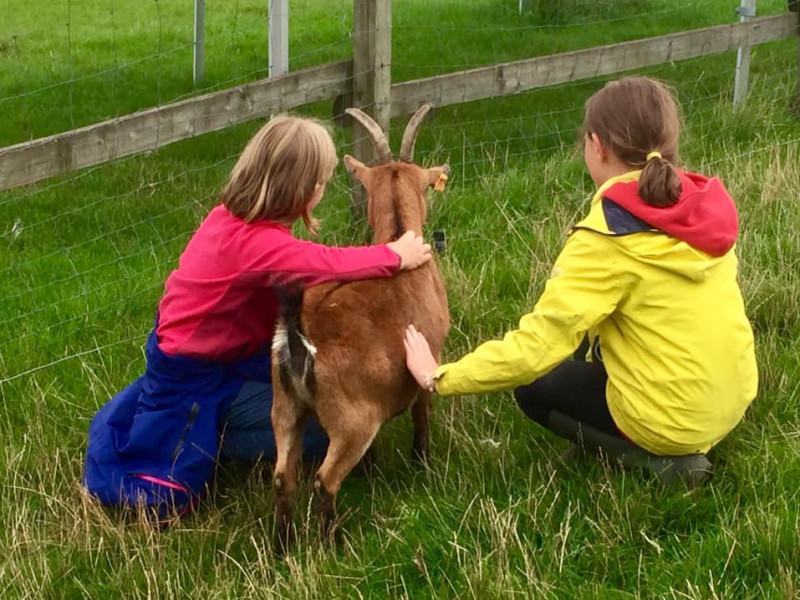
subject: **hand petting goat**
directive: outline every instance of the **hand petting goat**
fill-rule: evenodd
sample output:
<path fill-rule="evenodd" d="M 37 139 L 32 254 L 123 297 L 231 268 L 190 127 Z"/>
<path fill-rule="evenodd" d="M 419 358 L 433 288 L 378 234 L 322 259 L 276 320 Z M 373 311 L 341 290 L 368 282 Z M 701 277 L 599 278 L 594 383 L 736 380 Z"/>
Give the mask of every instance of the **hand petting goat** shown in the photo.
<path fill-rule="evenodd" d="M 405 331 L 404 344 L 406 352 L 406 363 L 409 371 L 417 382 L 422 388 L 432 392 L 435 392 L 435 385 L 434 374 L 439 366 L 431 351 L 427 340 L 421 332 L 417 331 L 414 325 L 409 325 Z"/>

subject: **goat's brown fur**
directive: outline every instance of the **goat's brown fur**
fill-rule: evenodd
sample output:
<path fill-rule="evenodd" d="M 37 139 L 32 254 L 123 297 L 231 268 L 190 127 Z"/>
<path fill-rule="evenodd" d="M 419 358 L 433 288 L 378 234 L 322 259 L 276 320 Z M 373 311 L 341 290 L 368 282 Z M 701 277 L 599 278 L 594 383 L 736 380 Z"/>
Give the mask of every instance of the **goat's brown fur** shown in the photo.
<path fill-rule="evenodd" d="M 413 455 L 420 460 L 428 460 L 428 418 L 432 394 L 420 389 L 406 368 L 403 333 L 411 323 L 427 337 L 434 355 L 439 355 L 449 327 L 447 297 L 434 260 L 416 269 L 400 273 L 392 278 L 325 284 L 306 290 L 299 315 L 294 324 L 280 321 L 273 348 L 273 377 L 274 395 L 272 417 L 277 447 L 277 460 L 274 473 L 276 513 L 276 549 L 285 551 L 290 535 L 298 462 L 302 453 L 302 434 L 306 418 L 313 413 L 330 438 L 328 453 L 315 478 L 316 507 L 326 531 L 331 531 L 335 517 L 335 498 L 343 480 L 367 451 L 382 424 L 411 407 L 414 430 Z M 407 162 L 387 162 L 370 168 L 346 155 L 345 166 L 366 187 L 368 198 L 368 218 L 377 244 L 394 240 L 408 229 L 420 235 L 427 215 L 427 190 L 449 167 L 420 168 L 406 155 Z M 415 116 L 423 115 L 430 107 L 424 107 Z M 289 348 L 301 349 L 291 357 Z M 413 125 L 418 128 L 420 116 Z"/>

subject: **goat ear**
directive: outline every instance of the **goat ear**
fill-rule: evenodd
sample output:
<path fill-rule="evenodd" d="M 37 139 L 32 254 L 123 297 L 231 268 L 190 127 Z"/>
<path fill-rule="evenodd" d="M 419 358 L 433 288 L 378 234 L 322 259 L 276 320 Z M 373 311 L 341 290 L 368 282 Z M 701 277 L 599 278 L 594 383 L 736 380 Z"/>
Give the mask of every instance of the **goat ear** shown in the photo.
<path fill-rule="evenodd" d="M 369 174 L 371 173 L 371 169 L 350 155 L 345 155 L 343 159 L 347 172 L 356 179 L 361 182 L 366 189 L 368 185 Z"/>
<path fill-rule="evenodd" d="M 440 191 L 444 188 L 444 184 L 450 172 L 450 166 L 445 164 L 444 166 L 433 167 L 426 170 L 427 186 L 432 187 Z"/>
<path fill-rule="evenodd" d="M 353 157 L 349 155 L 345 155 L 343 158 L 344 165 L 348 173 L 357 177 L 357 172 L 365 168 L 365 165 Z"/>

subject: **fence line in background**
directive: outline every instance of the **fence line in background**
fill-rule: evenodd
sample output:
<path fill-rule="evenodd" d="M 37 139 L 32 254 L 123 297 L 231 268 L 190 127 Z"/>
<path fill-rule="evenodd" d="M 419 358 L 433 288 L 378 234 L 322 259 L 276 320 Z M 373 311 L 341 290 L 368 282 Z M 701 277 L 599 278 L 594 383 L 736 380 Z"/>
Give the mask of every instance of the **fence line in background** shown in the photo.
<path fill-rule="evenodd" d="M 391 3 L 375 0 L 354 0 L 358 9 L 352 51 L 362 59 L 357 69 L 351 61 L 318 66 L 280 78 L 254 82 L 232 89 L 220 89 L 225 83 L 217 82 L 215 91 L 70 132 L 0 150 L 0 184 L 4 183 L 5 153 L 10 149 L 31 148 L 48 141 L 57 173 L 80 167 L 75 161 L 93 157 L 94 165 L 157 148 L 166 144 L 318 99 L 339 99 L 338 107 L 359 104 L 387 125 L 390 115 L 413 111 L 419 102 L 434 99 L 439 105 L 512 94 L 533 89 L 567 87 L 586 78 L 633 70 L 674 60 L 704 56 L 796 35 L 797 15 L 787 14 L 599 47 L 476 68 L 471 65 L 449 68 L 463 70 L 391 85 Z M 89 168 L 49 184 L 19 190 L 0 202 L 8 214 L 22 214 L 9 231 L 0 230 L 0 241 L 26 260 L 12 260 L 0 273 L 9 290 L 7 315 L 0 320 L 0 330 L 10 334 L 0 341 L 0 396 L 8 383 L 72 359 L 80 360 L 121 344 L 142 342 L 150 328 L 126 332 L 124 340 L 106 344 L 102 327 L 90 338 L 83 334 L 87 323 L 98 323 L 154 302 L 180 242 L 188 238 L 200 211 L 192 211 L 182 195 L 175 202 L 160 200 L 147 210 L 150 195 L 164 196 L 175 182 L 235 160 L 237 153 L 211 164 L 200 159 L 200 167 L 157 177 L 145 171 L 135 183 L 122 182 L 124 194 L 88 191 L 85 199 L 50 211 L 54 187 L 68 186 L 100 167 Z M 519 167 L 521 158 L 566 148 L 582 108 L 568 104 L 548 113 L 532 108 L 528 113 L 477 121 L 438 124 L 450 130 L 449 141 L 431 152 L 450 158 L 460 156 L 458 186 L 481 177 L 486 163 Z M 714 71 L 697 80 L 686 80 L 682 105 L 702 122 L 719 110 L 729 113 L 731 72 Z M 81 238 L 70 237 L 70 231 L 92 215 L 114 210 L 121 200 L 130 200 L 126 207 L 147 208 L 142 213 L 104 223 Z M 792 86 L 798 73 L 792 60 L 781 55 L 777 73 L 757 82 L 761 91 Z M 701 149 L 698 165 L 717 164 L 743 155 L 726 153 L 708 164 L 705 144 L 717 145 L 717 131 L 705 131 L 693 140 Z M 768 151 L 800 141 L 796 139 L 777 143 L 762 141 L 745 154 Z M 362 146 L 371 151 L 371 141 L 356 127 L 352 150 Z M 453 129 L 483 123 L 474 137 L 453 135 Z M 15 353 L 31 348 L 38 365 L 16 360 Z M 41 248 L 21 249 L 31 239 L 51 240 Z M 771 108 L 785 105 L 787 94 L 768 98 Z M 205 206 L 218 192 L 210 191 L 193 200 Z M 338 193 L 348 185 L 337 179 Z"/>
<path fill-rule="evenodd" d="M 246 121 L 320 100 L 335 97 L 348 91 L 348 82 L 351 77 L 351 61 L 341 61 L 267 79 L 139 112 L 75 130 L 0 149 L 0 191 L 77 169 L 110 161 L 133 154 L 154 150 L 168 144 L 232 126 Z"/>
<path fill-rule="evenodd" d="M 410 113 L 422 102 L 430 101 L 439 106 L 507 95 L 542 87 L 628 71 L 675 61 L 721 53 L 797 35 L 797 16 L 788 13 L 732 24 L 714 26 L 700 29 L 517 61 L 399 83 L 392 86 L 391 98 L 392 116 Z"/>
<path fill-rule="evenodd" d="M 46 252 L 33 254 L 23 261 L 13 261 L 5 268 L 0 268 L 0 279 L 9 283 L 9 294 L 3 298 L 9 307 L 5 318 L 0 320 L 0 330 L 9 332 L 9 336 L 0 336 L 0 385 L 54 366 L 72 358 L 80 358 L 106 338 L 78 339 L 87 323 L 99 323 L 131 308 L 138 310 L 143 303 L 154 304 L 162 287 L 165 270 L 195 226 L 197 216 L 182 199 L 129 219 L 91 230 L 91 235 L 66 243 L 57 241 L 86 215 L 102 214 L 102 205 L 119 206 L 124 198 L 136 200 L 127 206 L 147 205 L 148 198 L 160 188 L 171 188 L 173 182 L 195 178 L 196 174 L 236 160 L 237 152 L 219 160 L 213 165 L 201 161 L 199 167 L 175 172 L 158 179 L 146 176 L 135 186 L 107 196 L 93 195 L 64 209 L 42 214 L 33 208 L 21 226 L 20 245 L 31 239 L 53 239 Z M 437 146 L 432 152 L 439 156 L 462 156 L 453 180 L 464 186 L 477 175 L 481 165 L 497 160 L 499 169 L 507 164 L 519 166 L 516 159 L 562 150 L 569 146 L 582 108 L 577 104 L 568 108 L 495 119 L 438 124 L 449 131 L 485 122 L 485 131 L 454 145 Z M 730 72 L 717 72 L 705 79 L 686 83 L 682 92 L 688 96 L 681 104 L 702 122 L 730 103 Z M 794 65 L 787 65 L 786 69 L 758 82 L 759 89 L 773 89 L 793 81 Z M 38 366 L 17 363 L 2 365 L 2 355 L 13 357 L 20 347 L 35 347 Z M 117 240 L 126 238 L 126 232 L 144 233 L 140 246 L 117 246 Z M 185 209 L 186 217 L 175 229 L 160 226 Z M 35 264 L 52 261 L 62 267 L 43 277 L 31 274 L 48 272 Z M 508 148 L 526 137 L 532 140 L 548 136 L 548 142 Z M 20 196 L 14 200 L 30 209 L 30 199 L 42 190 L 32 187 L 30 196 Z M 761 142 L 759 151 L 799 142 L 794 135 L 792 140 L 778 144 Z M 718 137 L 718 131 L 707 131 L 700 137 L 696 132 L 692 140 L 703 147 L 705 136 Z M 192 200 L 205 207 L 218 191 L 214 188 L 207 195 Z M 90 252 L 83 247 L 96 248 L 97 260 L 85 261 Z M 785 105 L 787 96 L 782 94 L 769 100 Z M 715 160 L 722 163 L 742 154 L 737 152 Z M 141 255 L 153 255 L 153 260 L 137 261 Z M 18 246 L 8 237 L 9 249 L 14 251 Z M 115 295 L 105 292 L 118 287 L 122 293 Z M 578 84 L 567 83 L 554 87 L 569 88 Z M 339 194 L 348 186 L 340 180 Z M 572 112 L 576 112 L 575 119 L 562 118 Z M 432 154 L 422 154 L 420 160 L 430 159 Z M 696 165 L 708 165 L 701 156 Z M 771 65 L 785 65 L 785 58 Z"/>
<path fill-rule="evenodd" d="M 439 106 L 519 93 L 523 91 L 733 50 L 798 35 L 798 16 L 792 12 L 745 21 L 483 67 L 390 85 L 391 51 L 391 0 L 356 0 L 354 19 L 354 60 L 331 63 L 161 106 L 67 132 L 0 149 L 0 190 L 27 184 L 62 173 L 146 151 L 260 117 L 320 100 L 351 97 L 354 106 L 372 107 L 377 121 L 386 128 L 389 117 L 411 113 L 422 103 L 430 101 Z M 371 147 L 362 143 L 355 154 L 368 160 Z"/>

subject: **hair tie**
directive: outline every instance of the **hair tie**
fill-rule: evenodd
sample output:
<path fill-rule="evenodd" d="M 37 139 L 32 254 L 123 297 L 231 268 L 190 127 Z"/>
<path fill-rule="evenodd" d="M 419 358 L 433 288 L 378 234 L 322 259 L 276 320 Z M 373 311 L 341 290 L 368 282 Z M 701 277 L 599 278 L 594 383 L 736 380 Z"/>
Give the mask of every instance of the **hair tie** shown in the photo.
<path fill-rule="evenodd" d="M 652 151 L 646 155 L 646 161 L 649 162 L 652 158 L 657 158 L 661 159 L 662 158 L 662 154 L 658 151 Z"/>

